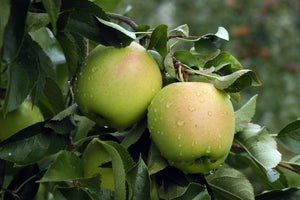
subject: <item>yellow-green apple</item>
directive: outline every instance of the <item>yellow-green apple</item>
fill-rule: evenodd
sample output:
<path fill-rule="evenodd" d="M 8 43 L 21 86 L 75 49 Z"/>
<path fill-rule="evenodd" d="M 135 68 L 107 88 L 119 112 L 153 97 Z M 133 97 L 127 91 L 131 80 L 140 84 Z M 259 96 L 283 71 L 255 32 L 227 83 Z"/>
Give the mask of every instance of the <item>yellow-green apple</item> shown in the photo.
<path fill-rule="evenodd" d="M 1 109 L 0 107 L 0 140 L 4 140 L 8 138 L 23 129 L 38 122 L 44 121 L 43 115 L 42 114 L 39 108 L 31 103 L 31 102 L 26 100 L 16 109 L 8 113 L 4 116 L 2 107 Z"/>
<path fill-rule="evenodd" d="M 82 157 L 82 163 L 84 171 L 84 176 L 87 177 L 91 177 L 97 174 L 101 174 L 101 182 L 100 186 L 107 189 L 114 190 L 114 182 L 113 169 L 111 168 L 105 167 L 105 168 L 100 166 L 104 163 L 108 162 L 109 154 L 101 144 L 95 140 L 92 140 L 88 145 L 85 150 Z"/>
<path fill-rule="evenodd" d="M 152 139 L 164 157 L 168 160 L 169 164 L 178 168 L 187 173 L 206 173 L 222 164 L 225 160 L 230 150 L 233 141 L 235 126 L 235 119 L 233 107 L 229 97 L 226 93 L 217 89 L 211 83 L 195 82 L 177 82 L 166 86 L 154 97 L 148 109 L 148 124 Z"/>
<path fill-rule="evenodd" d="M 107 47 L 99 45 L 88 55 L 80 71 L 76 85 L 75 97 L 78 105 L 82 113 L 100 125 L 106 125 L 112 127 L 121 131 L 131 126 L 142 118 L 146 114 L 147 108 L 155 94 L 162 88 L 162 76 L 158 65 L 147 52 L 145 48 L 133 41 L 130 45 L 124 48 Z"/>

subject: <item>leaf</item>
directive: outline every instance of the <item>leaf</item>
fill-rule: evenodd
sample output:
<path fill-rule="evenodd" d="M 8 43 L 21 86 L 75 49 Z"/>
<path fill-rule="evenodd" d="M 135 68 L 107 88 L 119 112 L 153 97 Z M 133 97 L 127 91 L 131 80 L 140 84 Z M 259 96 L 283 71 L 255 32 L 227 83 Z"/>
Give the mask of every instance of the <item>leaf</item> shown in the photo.
<path fill-rule="evenodd" d="M 266 129 L 267 128 L 263 128 L 258 125 L 249 123 L 247 127 L 241 132 L 240 132 L 235 135 L 235 139 L 248 153 L 257 163 L 267 171 L 277 166 L 278 164 L 281 160 L 281 155 L 279 151 L 277 149 L 277 144 L 275 140 L 269 135 Z"/>
<path fill-rule="evenodd" d="M 254 191 L 252 186 L 248 179 L 239 171 L 232 168 L 219 168 L 215 173 L 206 177 L 208 184 L 212 190 L 214 195 L 216 199 L 229 200 L 247 200 L 254 199 Z"/>
<path fill-rule="evenodd" d="M 184 192 L 181 196 L 173 199 L 174 200 L 210 200 L 211 198 L 208 192 L 204 186 L 197 183 L 190 183 Z"/>
<path fill-rule="evenodd" d="M 263 169 L 251 158 L 247 152 L 235 153 L 231 152 L 225 162 L 236 169 L 244 169 L 248 167 L 250 167 L 255 174 L 254 174 L 250 176 L 255 176 L 255 175 L 259 178 L 260 182 L 256 184 L 263 184 L 264 187 L 270 190 L 277 189 L 282 189 L 287 187 L 288 186 L 288 182 L 283 172 L 282 172 L 278 169 L 277 168 L 269 170 L 268 173 Z"/>
<path fill-rule="evenodd" d="M 130 170 L 126 176 L 129 186 L 129 199 L 148 199 L 150 195 L 150 179 L 147 167 L 142 158 L 140 157 L 139 161 L 135 167 L 134 168 Z"/>
<path fill-rule="evenodd" d="M 3 43 L 2 54 L 3 62 L 8 63 L 12 62 L 17 55 L 20 50 L 21 49 L 25 34 L 25 24 L 27 13 L 28 8 L 30 3 L 30 0 L 23 0 L 21 1 L 10 1 L 11 8 L 10 9 L 10 16 L 5 29 Z M 2 6 L 2 1 L 1 3 L 1 8 Z M 2 23 L 2 18 L 1 21 Z"/>
<path fill-rule="evenodd" d="M 0 64 L 1 62 L 2 52 L 2 47 L 4 40 L 4 38 L 5 28 L 8 22 L 10 15 L 10 0 L 3 0 L 1 1 L 0 12 L 0 56 Z"/>
<path fill-rule="evenodd" d="M 137 124 L 130 129 L 127 133 L 123 133 L 121 134 L 126 135 L 124 139 L 122 140 L 121 145 L 122 145 L 126 148 L 129 148 L 130 146 L 138 141 L 146 129 L 147 127 L 147 122 L 148 121 L 144 120 L 143 121 Z"/>
<path fill-rule="evenodd" d="M 73 137 L 73 141 L 76 142 L 83 138 L 87 137 L 90 130 L 94 127 L 96 123 L 88 118 L 84 116 L 74 115 L 74 120 L 76 121 L 77 127 L 76 132 L 75 130 L 75 135 Z"/>
<path fill-rule="evenodd" d="M 187 24 L 182 24 L 184 25 L 181 25 L 170 31 L 172 33 L 174 32 L 175 35 L 183 34 L 186 38 L 187 37 L 189 36 L 189 28 Z"/>
<path fill-rule="evenodd" d="M 75 180 L 79 178 L 83 177 L 83 170 L 80 159 L 75 153 L 67 151 L 60 151 L 56 158 L 50 165 L 48 169 L 42 178 L 39 182 L 55 182 L 66 181 Z"/>
<path fill-rule="evenodd" d="M 98 186 L 101 184 L 101 175 L 99 173 L 95 174 L 95 175 L 91 177 L 87 177 L 87 178 L 85 177 L 76 179 L 78 180 L 78 182 L 82 188 L 89 188 L 91 190 L 98 192 L 100 191 L 101 187 Z"/>
<path fill-rule="evenodd" d="M 54 191 L 53 198 L 59 200 L 93 200 L 84 189 L 77 187 L 56 187 Z"/>
<path fill-rule="evenodd" d="M 73 117 L 73 115 L 70 115 L 61 120 L 53 120 L 46 122 L 45 126 L 46 128 L 50 128 L 56 132 L 56 133 L 63 134 L 68 134 L 72 131 L 77 127 Z"/>
<path fill-rule="evenodd" d="M 247 69 L 243 70 L 240 70 L 233 73 L 229 75 L 218 77 L 215 79 L 213 83 L 216 88 L 222 90 L 233 93 L 237 92 L 241 92 L 240 91 L 251 86 L 259 86 L 262 84 L 261 83 L 258 79 L 255 72 L 251 70 L 245 70 Z"/>
<path fill-rule="evenodd" d="M 66 141 L 62 136 L 57 134 L 53 132 L 49 129 L 44 128 L 44 123 L 37 123 L 22 130 L 6 140 L 0 143 L 0 158 L 6 160 L 13 162 L 19 165 L 28 165 L 39 161 L 44 158 L 48 156 L 56 153 L 65 147 Z"/>
<path fill-rule="evenodd" d="M 60 111 L 64 110 L 64 98 L 63 98 L 61 90 L 55 81 L 49 78 L 46 78 L 46 83 L 44 89 L 44 95 L 45 95 L 53 110 L 55 114 L 60 112 Z"/>
<path fill-rule="evenodd" d="M 199 69 L 199 65 L 197 59 L 191 52 L 187 51 L 178 51 L 174 52 L 174 55 L 176 59 L 177 59 L 184 64 L 185 64 L 190 67 L 198 67 Z"/>
<path fill-rule="evenodd" d="M 115 199 L 121 200 L 125 200 L 126 198 L 126 173 L 128 173 L 135 165 L 135 163 L 126 149 L 121 145 L 115 142 L 111 141 L 102 141 L 98 139 L 94 139 L 102 145 L 110 155 L 112 159 L 112 165 L 114 177 L 115 189 Z"/>
<path fill-rule="evenodd" d="M 61 0 L 42 0 L 42 2 L 50 18 L 52 25 L 52 29 L 55 36 L 56 34 L 56 22 L 58 19 L 59 14 L 61 5 Z"/>
<path fill-rule="evenodd" d="M 255 113 L 256 104 L 257 96 L 259 95 L 256 95 L 252 97 L 247 103 L 242 106 L 239 110 L 235 111 L 235 131 L 236 133 L 242 131 L 248 124 L 251 120 Z"/>
<path fill-rule="evenodd" d="M 50 19 L 48 14 L 46 13 L 39 13 L 29 12 L 27 13 L 26 26 L 26 31 L 29 32 L 37 31 L 37 30 L 45 27 L 50 23 Z"/>
<path fill-rule="evenodd" d="M 154 29 L 151 35 L 150 41 L 148 47 L 148 49 L 154 48 L 159 52 L 162 57 L 164 57 L 166 56 L 168 52 L 167 43 L 167 32 L 168 26 L 164 24 L 160 24 Z"/>
<path fill-rule="evenodd" d="M 228 52 L 224 51 L 223 51 L 214 58 L 206 63 L 205 64 L 204 68 L 209 68 L 213 66 L 219 70 L 222 66 L 229 65 L 230 65 L 230 73 L 233 72 L 244 69 L 242 67 L 242 66 L 239 61 Z M 221 73 L 227 75 L 228 73 L 228 72 L 226 73 Z"/>
<path fill-rule="evenodd" d="M 76 34 L 74 34 L 59 32 L 56 37 L 61 46 L 68 65 L 69 77 L 72 77 L 75 73 L 82 62 L 85 54 L 85 48 L 83 38 Z"/>
<path fill-rule="evenodd" d="M 173 58 L 171 54 L 167 54 L 167 55 L 164 60 L 164 66 L 166 70 L 171 77 L 172 78 L 176 78 L 176 72 L 173 62 Z"/>
<path fill-rule="evenodd" d="M 136 37 L 134 33 L 130 31 L 127 30 L 121 26 L 115 23 L 110 22 L 97 17 L 98 21 L 106 26 L 114 29 L 120 32 L 118 33 L 120 34 L 124 34 L 124 36 L 126 36 L 134 40 L 135 38 L 136 40 Z"/>
<path fill-rule="evenodd" d="M 283 146 L 290 151 L 291 151 L 298 154 L 300 153 L 300 119 L 297 119 L 297 120 L 290 123 L 283 128 L 278 134 L 276 138 L 277 142 Z"/>
<path fill-rule="evenodd" d="M 74 104 L 72 105 L 58 113 L 58 114 L 51 119 L 54 121 L 58 121 L 62 120 L 68 116 L 71 115 L 75 114 L 78 108 L 78 105 L 76 104 Z"/>
<path fill-rule="evenodd" d="M 300 199 L 300 187 L 297 187 L 293 188 L 288 188 L 280 190 L 266 191 L 261 194 L 257 195 L 255 199 L 256 200 L 271 200 L 269 199 L 276 200 L 296 200 Z"/>
<path fill-rule="evenodd" d="M 198 40 L 194 43 L 194 46 L 195 50 L 198 54 L 205 55 L 210 55 L 218 51 L 218 49 L 214 43 L 212 43 L 214 42 L 208 39 L 204 39 L 202 38 Z"/>
<path fill-rule="evenodd" d="M 39 184 L 35 182 L 39 179 L 39 178 L 37 174 L 39 173 L 39 169 L 37 165 L 35 163 L 34 165 L 30 165 L 23 168 L 15 174 L 13 179 L 7 187 L 8 190 L 16 192 L 16 195 L 20 198 L 18 199 L 26 200 L 30 200 L 34 199 L 39 187 Z M 6 200 L 15 199 L 14 196 L 7 192 L 6 194 L 5 192 L 4 199 Z"/>
<path fill-rule="evenodd" d="M 6 114 L 11 111 L 17 108 L 25 99 L 31 91 L 37 82 L 39 75 L 38 59 L 35 51 L 31 45 L 31 40 L 28 35 L 25 40 L 22 48 L 17 58 L 14 62 L 9 65 L 8 70 L 8 89 L 5 98 L 4 108 L 4 113 Z"/>
<path fill-rule="evenodd" d="M 166 168 L 168 165 L 167 161 L 162 157 L 160 152 L 153 142 L 152 142 L 149 150 L 147 164 L 149 172 L 150 175 L 154 174 Z"/>
<path fill-rule="evenodd" d="M 227 31 L 224 27 L 218 27 L 218 30 L 216 34 L 215 32 L 215 36 L 216 36 L 221 39 L 227 40 L 228 42 L 229 38 L 229 35 Z"/>
<path fill-rule="evenodd" d="M 156 62 L 159 66 L 160 70 L 163 70 L 164 68 L 164 59 L 157 51 L 153 50 L 148 50 L 148 52 L 150 55 Z"/>

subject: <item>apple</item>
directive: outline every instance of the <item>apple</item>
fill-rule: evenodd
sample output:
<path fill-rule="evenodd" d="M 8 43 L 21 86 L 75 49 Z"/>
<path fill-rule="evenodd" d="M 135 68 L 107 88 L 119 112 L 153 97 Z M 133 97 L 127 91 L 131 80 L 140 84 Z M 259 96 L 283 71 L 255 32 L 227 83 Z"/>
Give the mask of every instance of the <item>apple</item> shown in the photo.
<path fill-rule="evenodd" d="M 43 115 L 42 114 L 39 108 L 31 103 L 31 102 L 26 100 L 16 109 L 10 112 L 4 117 L 3 109 L 1 107 L 0 110 L 0 140 L 4 140 L 8 138 L 23 129 L 38 122 L 44 121 Z"/>
<path fill-rule="evenodd" d="M 210 83 L 196 82 L 177 82 L 166 86 L 154 97 L 148 109 L 148 124 L 151 137 L 154 142 L 162 154 L 168 161 L 171 166 L 174 166 L 186 173 L 206 173 L 222 164 L 225 160 L 229 153 L 233 140 L 235 128 L 235 119 L 233 106 L 228 95 L 224 92 L 217 89 Z"/>
<path fill-rule="evenodd" d="M 117 48 L 109 46 L 98 46 L 90 52 L 81 68 L 76 82 L 75 99 L 82 113 L 102 126 L 109 126 L 118 130 L 122 131 L 130 127 L 146 115 L 147 108 L 155 94 L 162 88 L 162 76 L 158 65 L 147 52 L 145 48 L 133 41 L 130 45 L 124 48 Z"/>
<path fill-rule="evenodd" d="M 88 145 L 84 151 L 82 158 L 82 163 L 85 177 L 91 177 L 97 174 L 101 174 L 101 182 L 100 187 L 106 188 L 107 189 L 114 190 L 114 182 L 113 169 L 111 168 L 106 168 L 100 167 L 102 164 L 106 162 L 109 157 L 109 154 L 101 144 L 95 140 L 92 140 Z"/>

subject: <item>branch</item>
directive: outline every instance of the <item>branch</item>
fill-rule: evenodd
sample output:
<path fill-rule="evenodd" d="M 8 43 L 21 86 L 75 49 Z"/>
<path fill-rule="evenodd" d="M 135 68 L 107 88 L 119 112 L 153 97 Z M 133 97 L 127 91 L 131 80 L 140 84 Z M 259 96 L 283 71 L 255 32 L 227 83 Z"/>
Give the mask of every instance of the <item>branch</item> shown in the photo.
<path fill-rule="evenodd" d="M 121 21 L 126 23 L 134 30 L 136 30 L 137 26 L 138 26 L 132 19 L 122 15 L 113 13 L 107 13 L 108 17 L 115 20 Z"/>

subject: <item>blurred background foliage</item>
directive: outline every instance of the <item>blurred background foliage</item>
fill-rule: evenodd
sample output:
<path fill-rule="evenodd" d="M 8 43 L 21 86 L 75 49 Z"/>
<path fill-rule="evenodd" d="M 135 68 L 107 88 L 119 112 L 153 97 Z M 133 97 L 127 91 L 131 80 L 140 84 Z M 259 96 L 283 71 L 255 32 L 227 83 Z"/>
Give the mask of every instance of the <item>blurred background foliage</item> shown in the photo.
<path fill-rule="evenodd" d="M 253 121 L 261 125 L 265 125 L 271 133 L 276 133 L 288 123 L 300 117 L 300 39 L 300 0 L 262 0 L 258 1 L 242 0 L 203 0 L 199 1 L 189 0 L 157 0 L 147 1 L 123 0 L 116 9 L 106 11 L 114 11 L 126 15 L 131 18 L 138 24 L 147 24 L 154 28 L 156 26 L 160 24 L 167 24 L 171 29 L 183 24 L 188 24 L 191 35 L 202 35 L 208 33 L 216 33 L 218 26 L 222 26 L 226 28 L 230 35 L 230 41 L 224 45 L 223 50 L 227 50 L 239 60 L 244 68 L 248 68 L 254 70 L 258 75 L 263 84 L 261 87 L 248 89 L 243 91 L 241 101 L 237 106 L 242 105 L 255 94 L 259 94 L 257 105 L 257 111 Z"/>

